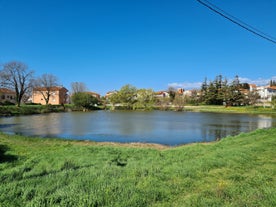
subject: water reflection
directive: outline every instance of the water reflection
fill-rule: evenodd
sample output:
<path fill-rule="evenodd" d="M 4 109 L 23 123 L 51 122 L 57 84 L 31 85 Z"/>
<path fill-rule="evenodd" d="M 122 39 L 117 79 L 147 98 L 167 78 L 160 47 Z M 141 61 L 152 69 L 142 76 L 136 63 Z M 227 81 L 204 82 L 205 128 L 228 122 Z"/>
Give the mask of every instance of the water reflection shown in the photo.
<path fill-rule="evenodd" d="M 0 127 L 2 131 L 9 133 L 17 133 L 25 135 L 47 137 L 54 137 L 78 139 L 88 139 L 96 141 L 135 142 L 150 142 L 171 145 L 176 145 L 194 142 L 206 142 L 218 140 L 229 135 L 235 135 L 241 132 L 246 132 L 254 130 L 258 128 L 276 127 L 276 117 L 270 116 L 258 115 L 207 113 L 175 112 L 164 112 L 160 111 L 146 112 L 139 112 L 119 111 L 115 112 L 105 111 L 98 111 L 89 113 L 78 112 L 68 113 L 58 113 L 29 116 L 24 116 L 5 118 L 0 118 Z"/>

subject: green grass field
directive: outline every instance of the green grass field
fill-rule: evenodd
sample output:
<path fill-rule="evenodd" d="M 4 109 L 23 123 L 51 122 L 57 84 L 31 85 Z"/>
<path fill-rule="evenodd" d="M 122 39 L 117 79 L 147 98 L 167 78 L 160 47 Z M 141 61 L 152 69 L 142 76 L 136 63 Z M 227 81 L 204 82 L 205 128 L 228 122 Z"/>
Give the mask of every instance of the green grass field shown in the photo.
<path fill-rule="evenodd" d="M 128 144 L 107 144 L 53 139 L 31 138 L 0 134 L 0 206 L 6 207 L 14 206 L 95 206 L 186 206 L 276 206 L 276 127 L 239 135 L 234 137 L 228 137 L 218 142 L 210 143 L 192 144 L 173 148 L 154 145 L 149 146 Z"/>

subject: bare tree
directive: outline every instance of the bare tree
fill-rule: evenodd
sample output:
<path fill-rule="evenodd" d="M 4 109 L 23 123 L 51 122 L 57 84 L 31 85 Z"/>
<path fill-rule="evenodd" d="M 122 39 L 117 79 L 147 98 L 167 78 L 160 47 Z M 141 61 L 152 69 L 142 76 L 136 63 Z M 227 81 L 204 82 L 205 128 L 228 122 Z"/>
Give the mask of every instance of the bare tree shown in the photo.
<path fill-rule="evenodd" d="M 0 71 L 0 75 L 1 85 L 5 87 L 15 91 L 16 95 L 16 104 L 19 108 L 20 107 L 21 101 L 26 91 L 32 87 L 32 83 L 33 71 L 29 71 L 28 66 L 25 64 L 21 62 L 17 61 L 12 61 L 3 65 L 3 69 Z"/>
<path fill-rule="evenodd" d="M 72 82 L 71 85 L 72 94 L 79 93 L 79 92 L 83 92 L 87 91 L 87 87 L 86 87 L 85 83 L 81 82 Z"/>
<path fill-rule="evenodd" d="M 37 92 L 38 92 L 42 95 L 44 100 L 45 100 L 46 105 L 48 105 L 51 95 L 53 95 L 54 89 L 53 91 L 53 87 L 56 87 L 58 85 L 58 81 L 57 77 L 51 74 L 43 74 L 41 77 L 37 78 L 35 82 L 36 82 L 35 85 L 34 91 Z"/>

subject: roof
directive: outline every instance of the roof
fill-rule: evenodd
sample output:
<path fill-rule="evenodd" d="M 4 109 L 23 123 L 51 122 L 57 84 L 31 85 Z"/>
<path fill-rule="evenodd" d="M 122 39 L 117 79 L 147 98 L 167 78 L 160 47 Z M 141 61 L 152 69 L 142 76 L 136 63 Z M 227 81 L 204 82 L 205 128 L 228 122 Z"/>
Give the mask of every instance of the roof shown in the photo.
<path fill-rule="evenodd" d="M 249 86 L 251 86 L 253 88 L 257 88 L 257 85 L 255 84 L 249 84 Z"/>
<path fill-rule="evenodd" d="M 269 89 L 276 90 L 276 86 L 268 86 L 267 88 Z"/>
<path fill-rule="evenodd" d="M 16 92 L 12 90 L 5 88 L 0 88 L 0 93 L 6 93 L 7 95 L 7 93 L 11 94 L 15 94 Z"/>
<path fill-rule="evenodd" d="M 69 91 L 64 87 L 56 86 L 52 86 L 54 87 L 50 87 L 50 91 L 58 91 L 65 90 L 67 92 Z M 46 91 L 49 89 L 46 87 L 37 87 L 32 89 L 35 91 Z"/>
<path fill-rule="evenodd" d="M 99 96 L 100 98 L 100 94 L 99 94 L 95 92 L 89 91 L 84 92 L 91 95 Z"/>

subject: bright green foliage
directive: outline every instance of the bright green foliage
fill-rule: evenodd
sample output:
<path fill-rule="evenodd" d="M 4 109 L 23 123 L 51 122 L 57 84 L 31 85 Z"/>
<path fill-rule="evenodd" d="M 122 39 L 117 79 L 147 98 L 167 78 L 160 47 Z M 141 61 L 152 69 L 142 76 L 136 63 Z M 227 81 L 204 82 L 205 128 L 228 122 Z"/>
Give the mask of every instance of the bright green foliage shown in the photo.
<path fill-rule="evenodd" d="M 129 84 L 126 84 L 128 85 L 123 86 L 118 92 L 113 94 L 110 98 L 110 102 L 113 104 L 120 104 L 120 106 L 126 109 L 132 109 L 134 104 L 137 100 L 137 91 L 136 87 L 133 86 Z"/>
<path fill-rule="evenodd" d="M 89 109 L 93 108 L 95 104 L 99 104 L 97 103 L 99 102 L 97 98 L 96 98 L 90 94 L 85 92 L 79 92 L 72 95 L 72 101 L 77 107 L 81 107 L 85 109 Z"/>
<path fill-rule="evenodd" d="M 138 89 L 137 92 L 136 103 L 134 104 L 134 108 L 137 109 L 153 109 L 155 101 L 154 92 L 153 90 L 149 89 Z"/>
<path fill-rule="evenodd" d="M 209 144 L 196 144 L 165 149 L 143 148 L 137 148 L 124 146 L 98 145 L 91 142 L 68 141 L 64 140 L 36 138 L 26 138 L 19 136 L 0 135 L 0 205 L 5 207 L 14 206 L 128 206 L 268 206 L 276 206 L 276 170 L 275 147 L 276 128 L 272 128 L 223 139 L 221 141 Z"/>

